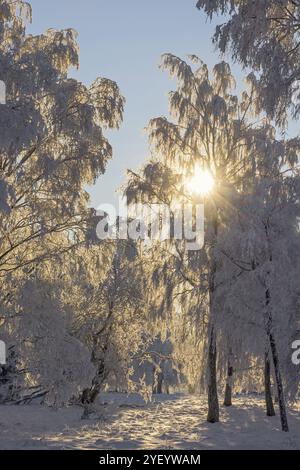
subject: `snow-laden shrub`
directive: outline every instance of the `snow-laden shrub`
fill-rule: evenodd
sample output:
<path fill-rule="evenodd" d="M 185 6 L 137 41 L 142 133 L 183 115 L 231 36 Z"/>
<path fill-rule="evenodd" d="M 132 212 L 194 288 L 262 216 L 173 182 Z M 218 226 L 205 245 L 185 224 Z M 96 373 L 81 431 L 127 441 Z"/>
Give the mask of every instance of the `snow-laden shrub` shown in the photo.
<path fill-rule="evenodd" d="M 45 393 L 44 400 L 46 404 L 58 406 L 67 404 L 73 396 L 78 396 L 82 390 L 90 384 L 94 373 L 94 369 L 90 361 L 90 352 L 80 341 L 70 334 L 69 326 L 70 314 L 50 293 L 51 286 L 45 282 L 33 280 L 29 280 L 21 287 L 17 297 L 13 302 L 14 316 L 8 323 L 7 330 L 15 342 L 20 369 L 24 370 L 25 394 L 31 389 L 38 389 Z"/>

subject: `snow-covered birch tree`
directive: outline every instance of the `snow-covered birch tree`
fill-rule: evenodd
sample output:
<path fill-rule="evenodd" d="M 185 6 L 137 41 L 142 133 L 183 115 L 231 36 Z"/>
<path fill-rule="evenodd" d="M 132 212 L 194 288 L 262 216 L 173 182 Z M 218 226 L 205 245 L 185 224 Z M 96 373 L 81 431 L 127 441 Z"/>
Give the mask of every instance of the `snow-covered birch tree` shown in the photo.
<path fill-rule="evenodd" d="M 80 237 L 84 229 L 86 220 L 89 216 L 86 185 L 92 183 L 105 171 L 106 163 L 112 155 L 112 149 L 103 132 L 104 128 L 117 128 L 122 120 L 124 101 L 115 82 L 104 78 L 97 78 L 90 87 L 68 77 L 69 68 L 79 66 L 79 52 L 74 29 L 58 31 L 51 29 L 38 36 L 26 35 L 26 23 L 31 17 L 31 6 L 24 1 L 0 0 L 0 77 L 6 86 L 6 103 L 0 105 L 0 186 L 1 190 L 0 205 L 1 216 L 0 231 L 0 276 L 60 251 L 65 250 Z M 55 234 L 63 232 L 67 235 L 59 240 L 63 245 L 58 245 Z"/>
<path fill-rule="evenodd" d="M 264 109 L 271 117 L 276 117 L 279 123 L 285 123 L 290 108 L 294 117 L 299 116 L 300 104 L 300 2 L 296 0 L 198 0 L 197 7 L 208 15 L 210 19 L 218 15 L 225 20 L 217 26 L 214 37 L 214 41 L 222 53 L 229 52 L 233 58 L 249 69 L 257 74 L 257 106 Z"/>
<path fill-rule="evenodd" d="M 205 198 L 206 210 L 206 242 L 205 249 L 207 263 L 203 267 L 206 272 L 206 285 L 202 283 L 202 288 L 207 289 L 209 310 L 208 343 L 208 371 L 207 375 L 208 393 L 208 421 L 213 422 L 219 421 L 219 406 L 218 402 L 216 368 L 217 361 L 215 319 L 216 276 L 219 268 L 216 256 L 216 249 L 219 236 L 224 224 L 228 222 L 237 190 L 243 188 L 245 176 L 253 172 L 251 155 L 246 140 L 249 132 L 255 133 L 248 121 L 248 115 L 253 104 L 253 89 L 250 85 L 250 93 L 244 92 L 241 100 L 231 92 L 235 84 L 229 65 L 224 62 L 216 65 L 210 75 L 206 65 L 196 56 L 190 56 L 191 65 L 183 60 L 170 54 L 165 54 L 162 61 L 162 68 L 167 69 L 177 81 L 177 91 L 170 93 L 170 110 L 173 121 L 162 117 L 154 119 L 150 122 L 149 129 L 150 142 L 153 150 L 153 161 L 145 167 L 141 180 L 133 175 L 129 187 L 131 191 L 138 190 L 159 197 L 164 203 L 171 199 L 182 198 L 186 201 L 193 201 L 193 194 L 189 191 L 188 182 L 199 166 L 213 176 L 215 182 L 214 191 Z M 199 286 L 200 277 L 195 283 Z"/>
<path fill-rule="evenodd" d="M 232 279 L 224 267 L 224 260 L 229 255 L 220 251 L 219 241 L 230 228 L 233 218 L 240 214 L 241 208 L 240 203 L 242 195 L 254 190 L 257 177 L 261 174 L 267 174 L 271 168 L 274 174 L 285 165 L 294 166 L 298 160 L 299 146 L 298 139 L 282 140 L 277 139 L 275 130 L 266 118 L 260 118 L 253 122 L 252 116 L 256 109 L 256 88 L 252 76 L 248 77 L 248 91 L 244 91 L 240 99 L 230 93 L 235 84 L 228 64 L 224 62 L 215 66 L 211 77 L 206 66 L 197 58 L 192 55 L 191 60 L 195 64 L 195 68 L 177 57 L 168 54 L 163 57 L 162 67 L 168 69 L 178 83 L 177 91 L 170 93 L 170 108 L 172 120 L 161 117 L 151 121 L 149 127 L 150 141 L 152 145 L 152 160 L 139 175 L 131 172 L 127 194 L 134 195 L 140 192 L 153 200 L 160 201 L 170 205 L 170 200 L 191 200 L 194 196 L 189 190 L 189 178 L 199 165 L 214 177 L 214 187 L 212 192 L 205 197 L 205 212 L 206 228 L 203 266 L 199 265 L 192 275 L 185 257 L 177 250 L 177 267 L 191 288 L 201 289 L 207 297 L 208 319 L 208 371 L 207 375 L 208 395 L 208 420 L 215 423 L 219 418 L 217 371 L 217 320 L 222 310 L 222 302 L 218 303 L 218 292 L 220 285 L 230 285 Z M 238 260 L 233 253 L 229 261 L 242 272 L 252 272 L 252 260 Z M 232 355 L 229 344 L 226 361 Z M 233 368 L 228 364 L 228 369 L 231 373 Z M 233 279 L 237 273 L 233 273 Z"/>
<path fill-rule="evenodd" d="M 69 29 L 61 31 L 50 29 L 43 34 L 35 36 L 26 33 L 26 25 L 31 19 L 31 5 L 23 0 L 0 0 L 0 78 L 5 84 L 6 96 L 0 107 L 0 266 L 1 289 L 0 293 L 1 331 L 9 331 L 11 338 L 15 334 L 15 343 L 25 345 L 26 329 L 23 325 L 31 326 L 31 340 L 34 345 L 38 336 L 43 336 L 46 353 L 48 347 L 47 335 L 53 339 L 57 336 L 57 344 L 49 342 L 49 346 L 63 356 L 63 347 L 67 348 L 68 339 L 74 349 L 81 346 L 75 337 L 71 337 L 65 310 L 55 299 L 49 300 L 45 291 L 47 286 L 53 285 L 53 278 L 48 284 L 45 278 L 42 290 L 40 282 L 31 282 L 31 276 L 36 272 L 42 273 L 41 262 L 51 263 L 54 272 L 56 263 L 61 263 L 59 256 L 71 250 L 73 255 L 77 244 L 85 241 L 92 214 L 89 205 L 89 196 L 85 188 L 105 172 L 107 162 L 112 156 L 112 148 L 104 134 L 106 128 L 118 128 L 123 118 L 124 99 L 114 81 L 99 77 L 89 87 L 69 77 L 70 68 L 79 66 L 79 51 L 76 31 Z M 31 359 L 23 347 L 24 358 L 27 357 L 31 365 L 36 358 L 36 370 L 42 370 L 41 377 L 51 383 L 50 364 L 55 364 L 49 355 L 49 365 L 44 356 L 44 362 L 32 354 Z M 46 307 L 40 325 L 37 311 L 44 301 Z M 56 363 L 57 381 L 65 369 L 58 367 L 59 359 Z M 55 327 L 54 316 L 61 329 Z M 51 305 L 55 313 L 51 316 Z M 78 375 L 80 370 L 78 361 Z"/>

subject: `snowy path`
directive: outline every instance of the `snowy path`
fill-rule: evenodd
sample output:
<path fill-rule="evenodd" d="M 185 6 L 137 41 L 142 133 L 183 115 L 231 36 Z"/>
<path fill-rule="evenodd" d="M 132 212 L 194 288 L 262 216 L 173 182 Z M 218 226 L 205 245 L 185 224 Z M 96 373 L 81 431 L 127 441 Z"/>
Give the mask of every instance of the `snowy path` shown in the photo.
<path fill-rule="evenodd" d="M 154 403 L 146 405 L 139 399 L 116 394 L 107 394 L 102 398 L 107 404 L 101 407 L 101 418 L 97 417 L 86 420 L 81 420 L 82 410 L 79 406 L 56 411 L 36 405 L 26 406 L 0 406 L 0 449 L 137 449 L 265 449 L 300 449 L 300 409 L 290 410 L 290 433 L 281 433 L 278 416 L 269 419 L 264 415 L 263 401 L 251 398 L 243 398 L 235 399 L 235 406 L 230 409 L 221 408 L 221 424 L 209 424 L 205 421 L 206 411 L 205 400 L 195 396 L 176 395 L 157 398 Z"/>

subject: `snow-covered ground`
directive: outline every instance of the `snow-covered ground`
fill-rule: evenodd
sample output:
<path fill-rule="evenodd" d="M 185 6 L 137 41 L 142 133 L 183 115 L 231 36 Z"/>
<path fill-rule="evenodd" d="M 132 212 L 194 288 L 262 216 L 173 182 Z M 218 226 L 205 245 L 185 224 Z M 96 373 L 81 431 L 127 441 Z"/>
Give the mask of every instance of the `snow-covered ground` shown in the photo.
<path fill-rule="evenodd" d="M 234 399 L 235 405 L 230 409 L 221 408 L 221 424 L 208 424 L 205 419 L 206 415 L 205 399 L 197 396 L 176 395 L 156 397 L 153 403 L 145 404 L 140 397 L 117 394 L 103 394 L 102 405 L 98 407 L 98 412 L 86 419 L 82 419 L 83 408 L 75 406 L 56 411 L 39 405 L 21 406 L 0 406 L 0 449 L 201 449 L 300 449 L 300 407 L 294 407 L 289 413 L 291 433 L 281 433 L 280 428 L 279 417 L 267 418 L 264 413 L 263 400 L 253 397 L 242 397 Z"/>

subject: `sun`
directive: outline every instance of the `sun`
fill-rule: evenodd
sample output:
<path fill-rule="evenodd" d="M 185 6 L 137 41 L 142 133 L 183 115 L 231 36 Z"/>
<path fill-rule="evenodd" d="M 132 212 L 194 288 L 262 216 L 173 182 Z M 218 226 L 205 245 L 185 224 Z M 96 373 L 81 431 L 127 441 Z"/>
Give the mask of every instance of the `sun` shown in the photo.
<path fill-rule="evenodd" d="M 186 185 L 189 191 L 194 194 L 205 195 L 209 194 L 213 190 L 215 182 L 213 177 L 210 172 L 199 167 L 195 167 L 194 173 L 191 177 L 187 179 Z"/>

